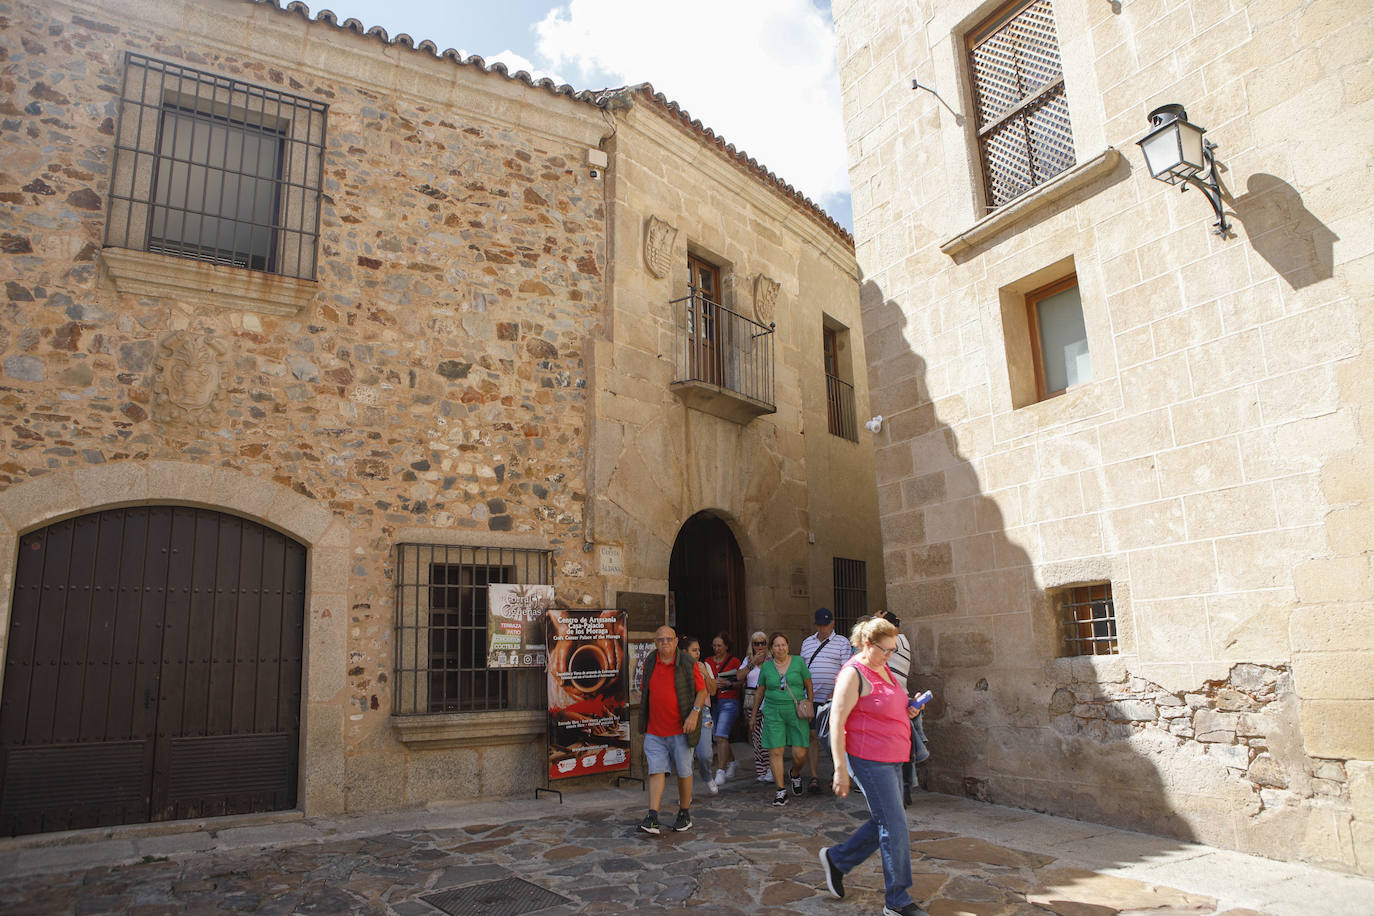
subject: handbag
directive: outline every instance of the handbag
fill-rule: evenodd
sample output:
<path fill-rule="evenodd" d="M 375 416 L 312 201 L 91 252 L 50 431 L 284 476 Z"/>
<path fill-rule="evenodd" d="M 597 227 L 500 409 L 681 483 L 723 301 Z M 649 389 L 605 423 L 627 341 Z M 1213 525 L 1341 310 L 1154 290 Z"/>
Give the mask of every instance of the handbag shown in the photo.
<path fill-rule="evenodd" d="M 811 720 L 815 714 L 815 710 L 813 702 L 808 699 L 797 699 L 791 690 L 790 685 L 787 681 L 786 676 L 782 675 L 780 679 L 789 696 L 793 699 L 798 717 L 803 720 Z"/>

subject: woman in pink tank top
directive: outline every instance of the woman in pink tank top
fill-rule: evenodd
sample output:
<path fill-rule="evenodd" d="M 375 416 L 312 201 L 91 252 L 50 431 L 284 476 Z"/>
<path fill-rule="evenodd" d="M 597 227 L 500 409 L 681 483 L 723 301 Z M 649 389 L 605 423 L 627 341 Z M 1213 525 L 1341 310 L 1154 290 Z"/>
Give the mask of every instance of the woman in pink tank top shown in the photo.
<path fill-rule="evenodd" d="M 820 850 L 819 856 L 831 895 L 844 897 L 843 876 L 878 850 L 881 855 L 885 886 L 884 916 L 929 916 L 909 895 L 912 880 L 909 833 L 902 798 L 902 765 L 911 758 L 910 719 L 916 715 L 903 688 L 897 684 L 886 662 L 897 648 L 897 632 L 891 623 L 880 618 L 865 618 L 854 627 L 849 640 L 858 651 L 841 670 L 837 680 L 829 719 L 832 757 L 835 763 L 833 787 L 836 797 L 848 796 L 851 777 L 861 785 L 871 817 L 844 843 Z"/>

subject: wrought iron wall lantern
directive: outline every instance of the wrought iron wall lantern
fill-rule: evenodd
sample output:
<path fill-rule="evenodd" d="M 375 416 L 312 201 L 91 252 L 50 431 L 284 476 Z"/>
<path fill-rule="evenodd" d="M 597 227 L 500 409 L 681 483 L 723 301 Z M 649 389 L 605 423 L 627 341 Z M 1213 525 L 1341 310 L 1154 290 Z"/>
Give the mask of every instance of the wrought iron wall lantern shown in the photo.
<path fill-rule="evenodd" d="M 1137 143 L 1141 148 L 1152 177 L 1172 185 L 1181 185 L 1184 192 L 1190 184 L 1196 187 L 1207 197 L 1217 216 L 1213 231 L 1223 238 L 1232 226 L 1225 219 L 1213 152 L 1215 145 L 1204 138 L 1205 129 L 1191 123 L 1183 106 L 1178 104 L 1166 104 L 1149 113 L 1152 130 Z"/>

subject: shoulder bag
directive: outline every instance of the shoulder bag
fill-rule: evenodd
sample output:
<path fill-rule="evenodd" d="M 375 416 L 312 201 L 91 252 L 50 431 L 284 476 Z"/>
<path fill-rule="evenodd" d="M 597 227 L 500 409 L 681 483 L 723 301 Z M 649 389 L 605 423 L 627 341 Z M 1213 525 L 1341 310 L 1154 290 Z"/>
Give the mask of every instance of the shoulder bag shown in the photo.
<path fill-rule="evenodd" d="M 798 717 L 803 720 L 811 720 L 815 714 L 815 710 L 813 702 L 807 698 L 798 699 L 792 692 L 786 674 L 781 674 L 780 679 L 789 696 L 793 699 Z"/>

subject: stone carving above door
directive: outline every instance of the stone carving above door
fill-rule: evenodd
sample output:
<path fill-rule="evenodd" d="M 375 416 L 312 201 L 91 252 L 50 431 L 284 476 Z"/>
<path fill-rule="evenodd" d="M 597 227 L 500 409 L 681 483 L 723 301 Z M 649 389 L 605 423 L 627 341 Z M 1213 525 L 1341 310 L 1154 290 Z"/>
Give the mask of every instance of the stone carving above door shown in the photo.
<path fill-rule="evenodd" d="M 650 272 L 656 277 L 661 279 L 668 276 L 672 268 L 673 251 L 678 229 L 655 216 L 650 216 L 646 225 L 644 247 L 645 262 Z"/>
<path fill-rule="evenodd" d="M 156 408 L 160 419 L 202 422 L 216 412 L 224 369 L 221 358 L 229 351 L 226 344 L 204 330 L 179 330 L 169 335 L 159 346 L 159 362 L 155 388 L 157 399 Z"/>
<path fill-rule="evenodd" d="M 758 321 L 763 324 L 768 325 L 773 322 L 776 310 L 776 306 L 780 291 L 780 283 L 762 274 L 758 274 L 755 279 L 754 297 L 755 301 L 755 314 Z"/>

